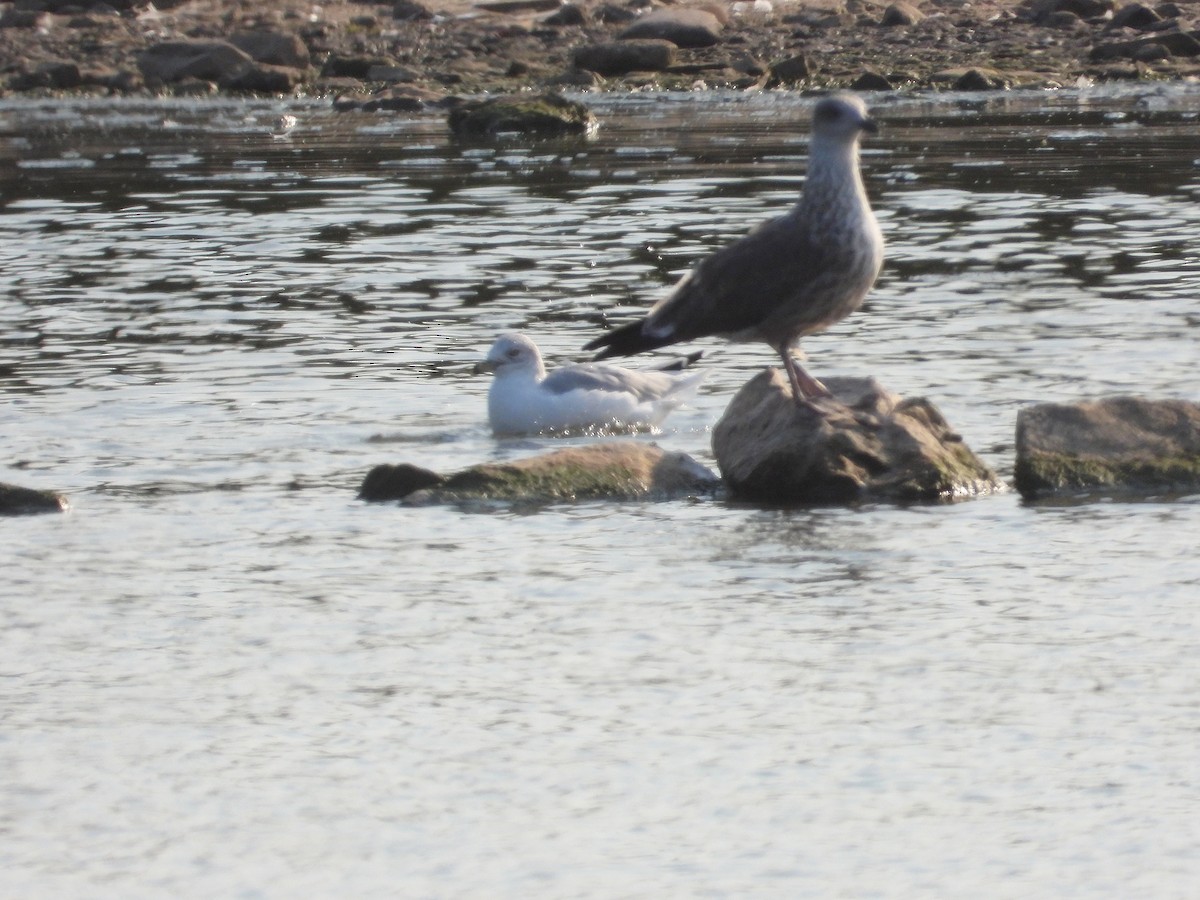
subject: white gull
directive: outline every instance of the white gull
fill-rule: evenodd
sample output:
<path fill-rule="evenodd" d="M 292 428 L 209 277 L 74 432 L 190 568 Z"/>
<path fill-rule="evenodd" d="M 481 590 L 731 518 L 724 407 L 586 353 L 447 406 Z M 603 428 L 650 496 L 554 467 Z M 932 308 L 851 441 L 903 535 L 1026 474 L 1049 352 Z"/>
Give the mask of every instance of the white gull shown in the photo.
<path fill-rule="evenodd" d="M 519 333 L 500 335 L 478 368 L 494 372 L 495 377 L 488 394 L 488 410 L 491 427 L 498 434 L 531 434 L 545 432 L 646 430 L 656 427 L 669 413 L 692 398 L 705 375 L 701 373 L 678 374 L 664 370 L 636 371 L 616 366 L 591 363 L 562 366 L 547 374 L 540 352 L 533 340 Z"/>
<path fill-rule="evenodd" d="M 627 355 L 712 335 L 739 342 L 762 341 L 779 353 L 790 380 L 796 404 L 819 411 L 812 400 L 829 395 L 825 387 L 802 368 L 791 353 L 802 337 L 827 329 L 858 309 L 877 277 L 883 261 L 883 239 L 869 204 L 859 169 L 859 137 L 877 129 L 861 99 L 851 94 L 837 94 L 820 100 L 814 108 L 807 175 L 800 200 L 788 213 L 762 224 L 741 239 L 703 259 L 644 318 L 607 333 L 584 346 L 590 350 L 602 348 L 596 359 Z"/>

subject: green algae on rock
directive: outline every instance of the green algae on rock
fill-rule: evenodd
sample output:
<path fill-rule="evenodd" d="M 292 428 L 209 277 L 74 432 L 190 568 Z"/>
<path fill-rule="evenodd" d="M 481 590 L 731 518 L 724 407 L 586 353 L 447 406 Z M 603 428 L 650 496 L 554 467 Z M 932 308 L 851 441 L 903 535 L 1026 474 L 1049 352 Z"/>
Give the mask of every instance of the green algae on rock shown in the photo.
<path fill-rule="evenodd" d="M 517 133 L 539 137 L 555 137 L 592 134 L 598 126 L 596 118 L 587 106 L 553 93 L 510 95 L 463 103 L 448 114 L 448 125 L 455 135 L 464 138 L 488 138 L 507 133 Z"/>
<path fill-rule="evenodd" d="M 485 463 L 445 476 L 408 466 L 377 466 L 365 478 L 359 497 L 370 500 L 401 499 L 419 505 L 473 501 L 517 502 L 538 504 L 598 499 L 623 500 L 662 500 L 711 493 L 720 482 L 714 474 L 686 454 L 666 451 L 655 445 L 632 441 L 615 441 L 563 449 L 507 463 Z M 410 489 L 396 488 L 397 483 L 411 485 Z"/>
<path fill-rule="evenodd" d="M 1113 397 L 1069 404 L 1042 404 L 1021 410 L 1017 417 L 1015 483 L 1022 496 L 1028 499 L 1098 490 L 1128 492 L 1194 491 L 1200 488 L 1200 405 L 1182 400 L 1152 400 L 1134 397 Z"/>

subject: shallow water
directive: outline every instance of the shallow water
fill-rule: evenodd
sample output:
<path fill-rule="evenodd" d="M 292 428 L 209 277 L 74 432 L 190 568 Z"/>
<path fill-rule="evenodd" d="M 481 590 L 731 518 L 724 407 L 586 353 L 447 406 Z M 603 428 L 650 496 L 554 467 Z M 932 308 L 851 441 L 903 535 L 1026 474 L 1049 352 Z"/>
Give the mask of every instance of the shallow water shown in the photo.
<path fill-rule="evenodd" d="M 588 143 L 455 145 L 438 117 L 335 115 L 322 104 L 288 106 L 300 123 L 287 139 L 269 134 L 282 104 L 0 103 L 0 480 L 67 491 L 71 514 L 0 521 L 7 598 L 0 605 L 0 869 L 13 896 L 1133 896 L 1189 896 L 1200 872 L 1197 701 L 1200 499 L 1025 505 L 1012 493 L 949 507 L 767 510 L 707 500 L 664 504 L 584 504 L 486 513 L 359 504 L 356 484 L 374 463 L 408 461 L 442 470 L 563 444 L 549 440 L 494 441 L 485 426 L 486 380 L 471 371 L 499 330 L 527 330 L 553 361 L 572 359 L 602 325 L 642 310 L 695 259 L 790 204 L 803 180 L 805 98 L 714 95 L 600 99 L 600 136 Z M 1145 86 L 1115 93 L 871 98 L 884 131 L 866 147 L 864 168 L 889 247 L 885 273 L 864 311 L 805 345 L 816 374 L 873 374 L 898 393 L 930 396 L 975 450 L 1009 476 L 1015 411 L 1028 403 L 1126 392 L 1197 400 L 1200 311 L 1200 91 Z M 703 342 L 709 378 L 697 402 L 651 439 L 710 463 L 709 431 L 736 388 L 770 361 L 766 348 Z"/>

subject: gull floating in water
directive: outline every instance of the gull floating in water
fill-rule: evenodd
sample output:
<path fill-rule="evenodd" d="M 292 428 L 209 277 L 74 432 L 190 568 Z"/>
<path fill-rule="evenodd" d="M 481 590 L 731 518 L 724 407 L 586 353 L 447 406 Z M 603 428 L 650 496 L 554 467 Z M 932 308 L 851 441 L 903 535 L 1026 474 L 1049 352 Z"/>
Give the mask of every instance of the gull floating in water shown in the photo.
<path fill-rule="evenodd" d="M 876 279 L 883 261 L 883 238 L 866 195 L 859 168 L 859 139 L 862 133 L 877 131 L 862 101 L 854 95 L 838 94 L 819 100 L 813 112 L 807 176 L 799 202 L 784 215 L 764 223 L 739 240 L 700 261 L 643 319 L 609 332 L 584 346 L 589 350 L 602 348 L 596 360 L 631 354 L 711 335 L 739 342 L 764 341 L 780 355 L 790 380 L 797 405 L 820 411 L 812 400 L 830 395 L 826 388 L 801 367 L 791 353 L 801 338 L 828 328 L 858 309 Z"/>
<path fill-rule="evenodd" d="M 538 346 L 523 334 L 506 334 L 499 337 L 478 368 L 494 372 L 495 377 L 488 394 L 489 421 L 496 434 L 528 434 L 542 432 L 649 429 L 658 425 L 669 413 L 693 397 L 705 373 L 678 374 L 667 370 L 637 371 L 615 366 L 590 363 L 562 366 L 547 375 Z"/>

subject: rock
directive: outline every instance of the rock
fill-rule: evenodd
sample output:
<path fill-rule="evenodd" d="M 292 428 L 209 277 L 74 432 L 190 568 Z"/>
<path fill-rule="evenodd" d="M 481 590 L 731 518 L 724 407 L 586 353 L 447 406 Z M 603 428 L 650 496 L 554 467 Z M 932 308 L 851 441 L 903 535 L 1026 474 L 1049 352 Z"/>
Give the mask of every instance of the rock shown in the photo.
<path fill-rule="evenodd" d="M 922 21 L 926 16 L 910 4 L 905 2 L 896 2 L 888 6 L 884 11 L 879 24 L 885 27 L 910 26 Z"/>
<path fill-rule="evenodd" d="M 303 79 L 304 74 L 301 70 L 290 67 L 261 64 L 256 64 L 239 74 L 219 80 L 220 86 L 227 90 L 266 94 L 290 94 Z"/>
<path fill-rule="evenodd" d="M 977 91 L 1002 90 L 1008 87 L 1008 82 L 1001 74 L 992 69 L 972 68 L 960 74 L 953 82 L 952 89 L 958 91 Z"/>
<path fill-rule="evenodd" d="M 595 499 L 668 499 L 713 492 L 720 483 L 713 473 L 686 454 L 667 452 L 655 445 L 632 441 L 617 441 L 564 449 L 508 463 L 490 463 L 477 465 L 445 477 L 414 466 L 378 466 L 369 473 L 363 484 L 359 497 L 372 500 L 405 498 L 410 503 L 426 504 L 471 501 L 491 501 L 545 503 Z"/>
<path fill-rule="evenodd" d="M 219 86 L 214 82 L 202 79 L 188 77 L 174 83 L 172 87 L 172 95 L 178 97 L 193 97 L 197 98 L 208 97 L 216 94 Z"/>
<path fill-rule="evenodd" d="M 812 69 L 806 57 L 802 55 L 797 55 L 771 64 L 769 71 L 769 83 L 773 85 L 790 83 L 802 81 L 811 76 Z"/>
<path fill-rule="evenodd" d="M 1116 397 L 1070 404 L 1044 404 L 1020 410 L 1017 417 L 1015 482 L 1022 496 L 1028 498 L 1100 488 L 1139 491 L 1200 490 L 1200 404 L 1174 400 L 1157 401 L 1132 397 Z"/>
<path fill-rule="evenodd" d="M 138 55 L 137 62 L 142 74 L 148 81 L 153 80 L 169 83 L 191 78 L 210 81 L 224 82 L 238 77 L 253 68 L 254 62 L 249 55 L 225 41 L 196 42 L 179 42 L 173 41 L 154 44 Z"/>
<path fill-rule="evenodd" d="M 334 107 L 339 110 L 356 109 L 366 112 L 386 111 L 397 112 L 418 112 L 447 105 L 449 99 L 446 94 L 413 86 L 385 88 L 365 98 L 349 101 L 340 97 L 335 101 Z"/>
<path fill-rule="evenodd" d="M 593 20 L 601 24 L 622 24 L 632 21 L 638 17 L 636 11 L 627 7 L 610 4 L 606 4 L 593 11 Z"/>
<path fill-rule="evenodd" d="M 594 90 L 599 89 L 603 81 L 602 77 L 597 73 L 588 70 L 572 69 L 546 80 L 545 86 L 552 89 L 585 90 Z"/>
<path fill-rule="evenodd" d="M 16 6 L 24 8 L 32 8 L 56 14 L 63 14 L 100 5 L 84 0 L 18 0 Z M 109 0 L 104 5 L 114 11 L 130 11 L 141 5 L 141 0 Z M 159 3 L 160 8 L 167 9 L 172 3 Z"/>
<path fill-rule="evenodd" d="M 541 12 L 546 12 L 554 9 L 559 6 L 560 0 L 497 0 L 497 2 L 481 2 L 474 4 L 480 9 L 490 12 L 506 14 L 517 14 Z"/>
<path fill-rule="evenodd" d="M 32 489 L 0 482 L 0 515 L 10 516 L 54 512 L 63 512 L 69 510 L 69 503 L 63 495 L 50 491 Z"/>
<path fill-rule="evenodd" d="M 1139 48 L 1132 54 L 1132 59 L 1137 62 L 1150 63 L 1170 59 L 1172 55 L 1166 47 L 1157 43 L 1150 43 Z"/>
<path fill-rule="evenodd" d="M 64 90 L 79 87 L 84 81 L 79 67 L 75 62 L 54 61 L 40 64 L 33 71 L 14 77 L 9 85 L 12 89 L 21 91 L 42 88 L 56 90 Z"/>
<path fill-rule="evenodd" d="M 1040 24 L 1046 27 L 1062 30 L 1073 29 L 1081 26 L 1082 20 L 1076 15 L 1068 11 L 1060 11 L 1054 13 L 1043 20 Z"/>
<path fill-rule="evenodd" d="M 1000 90 L 1037 85 L 1045 83 L 1045 76 L 1036 72 L 1012 70 L 1000 71 L 995 69 L 979 67 L 938 70 L 927 77 L 930 83 L 940 87 L 947 87 L 953 90 L 968 91 Z"/>
<path fill-rule="evenodd" d="M 394 19 L 405 21 L 429 20 L 433 18 L 433 13 L 424 5 L 414 0 L 400 0 L 394 5 L 392 13 Z"/>
<path fill-rule="evenodd" d="M 666 40 L 681 48 L 698 48 L 709 47 L 719 43 L 723 25 L 720 18 L 713 12 L 707 9 L 691 8 L 666 8 L 655 10 L 639 18 L 617 36 L 622 40 Z"/>
<path fill-rule="evenodd" d="M 1190 34 L 1176 31 L 1161 33 L 1131 41 L 1098 44 L 1091 50 L 1091 60 L 1102 61 L 1117 58 L 1136 58 L 1147 45 L 1158 45 L 1164 48 L 1173 56 L 1190 57 L 1200 55 L 1200 41 Z"/>
<path fill-rule="evenodd" d="M 573 63 L 576 68 L 593 72 L 606 78 L 641 71 L 664 71 L 674 63 L 676 48 L 673 43 L 662 40 L 625 41 L 581 46 L 574 51 Z"/>
<path fill-rule="evenodd" d="M 994 473 L 954 434 L 936 408 L 924 399 L 902 400 L 871 379 L 837 378 L 825 381 L 837 400 L 821 401 L 828 413 L 823 417 L 795 406 L 786 375 L 779 369 L 768 369 L 751 380 L 739 391 L 713 431 L 713 450 L 729 490 L 736 496 L 765 503 L 849 503 L 859 501 L 908 502 L 946 500 L 1003 490 Z"/>
<path fill-rule="evenodd" d="M 16 9 L 8 5 L 0 16 L 0 29 L 18 28 L 31 29 L 42 27 L 49 21 L 49 15 L 43 10 Z"/>
<path fill-rule="evenodd" d="M 513 132 L 544 137 L 588 134 L 597 128 L 596 118 L 585 105 L 552 93 L 535 95 L 511 95 L 464 103 L 450 111 L 448 122 L 451 132 L 460 137 L 492 137 L 500 133 Z"/>
<path fill-rule="evenodd" d="M 794 24 L 824 30 L 853 24 L 856 18 L 848 11 L 846 3 L 835 0 L 827 0 L 827 2 L 801 3 L 793 4 L 800 8 L 783 16 L 783 21 L 788 24 Z"/>
<path fill-rule="evenodd" d="M 385 57 L 369 56 L 352 56 L 337 54 L 331 54 L 326 61 L 321 71 L 322 77 L 334 78 L 347 77 L 362 80 L 368 80 L 372 68 L 390 68 L 396 65 L 395 61 Z"/>
<path fill-rule="evenodd" d="M 370 470 L 360 486 L 359 498 L 368 501 L 388 501 L 400 499 L 418 491 L 438 485 L 444 481 L 444 477 L 433 471 L 406 463 L 397 465 L 385 464 L 377 466 Z"/>
<path fill-rule="evenodd" d="M 297 35 L 280 32 L 245 32 L 230 36 L 229 43 L 241 50 L 257 62 L 269 65 L 289 67 L 304 70 L 310 66 L 310 56 L 308 48 Z"/>
<path fill-rule="evenodd" d="M 384 66 L 374 65 L 367 70 L 366 80 L 373 82 L 400 83 L 411 83 L 418 79 L 418 73 L 412 69 L 400 66 Z"/>
<path fill-rule="evenodd" d="M 1025 9 L 1024 17 L 1036 24 L 1042 25 L 1057 13 L 1068 12 L 1082 19 L 1098 19 L 1112 13 L 1114 6 L 1113 0 L 1036 0 Z"/>
<path fill-rule="evenodd" d="M 1140 31 L 1161 21 L 1161 17 L 1153 10 L 1137 2 L 1127 4 L 1116 11 L 1105 30 L 1113 30 L 1125 27 Z"/>
<path fill-rule="evenodd" d="M 863 72 L 850 86 L 852 90 L 859 91 L 889 91 L 894 89 L 894 87 L 888 78 L 878 73 L 869 70 Z"/>
<path fill-rule="evenodd" d="M 587 16 L 583 8 L 576 4 L 568 2 L 564 4 L 555 12 L 541 20 L 542 24 L 555 27 L 578 26 L 586 24 Z"/>

